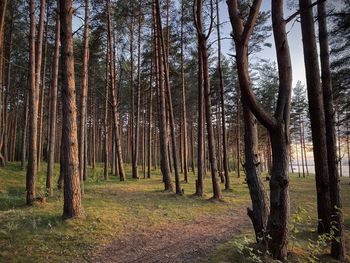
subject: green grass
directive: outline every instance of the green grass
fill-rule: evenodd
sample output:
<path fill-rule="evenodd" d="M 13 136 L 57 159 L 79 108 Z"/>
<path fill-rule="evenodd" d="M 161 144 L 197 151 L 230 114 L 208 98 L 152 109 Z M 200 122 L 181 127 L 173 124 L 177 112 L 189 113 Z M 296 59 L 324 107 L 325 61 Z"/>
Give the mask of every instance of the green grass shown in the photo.
<path fill-rule="evenodd" d="M 47 203 L 42 204 L 38 203 L 31 207 L 25 207 L 25 171 L 21 170 L 18 163 L 12 163 L 0 170 L 0 262 L 68 262 L 89 252 L 98 251 L 101 246 L 119 237 L 127 237 L 132 234 L 131 227 L 150 229 L 157 225 L 189 221 L 205 215 L 228 214 L 233 210 L 249 204 L 250 200 L 247 187 L 242 178 L 237 180 L 232 173 L 233 191 L 223 193 L 225 202 L 210 202 L 206 199 L 211 198 L 211 185 L 209 176 L 205 181 L 206 196 L 202 199 L 193 197 L 194 187 L 194 176 L 190 175 L 190 183 L 182 185 L 186 195 L 180 197 L 173 194 L 164 192 L 159 170 L 153 171 L 152 179 L 144 179 L 134 180 L 130 178 L 130 167 L 126 165 L 126 172 L 129 179 L 125 182 L 121 182 L 115 177 L 111 175 L 109 181 L 102 181 L 103 175 L 102 166 L 98 166 L 95 171 L 89 170 L 89 179 L 85 186 L 85 192 L 82 203 L 85 217 L 65 221 L 61 219 L 63 204 L 63 197 L 61 192 L 55 191 L 54 197 L 48 199 Z M 298 231 L 292 234 L 290 249 L 294 258 L 303 260 L 308 258 L 310 253 L 307 248 L 310 239 L 315 240 L 316 206 L 314 181 L 311 176 L 304 179 L 291 175 L 291 209 L 292 215 L 299 211 L 301 219 L 293 224 Z M 241 234 L 228 243 L 219 245 L 207 262 L 249 262 L 245 250 L 242 256 L 242 248 L 240 244 L 245 244 L 243 251 L 252 246 L 254 237 L 251 228 L 243 229 Z M 350 195 L 348 178 L 342 178 L 342 187 L 347 241 L 349 241 L 350 219 Z M 37 178 L 37 195 L 45 195 L 45 177 L 46 167 L 44 164 Z M 55 174 L 58 175 L 58 167 L 55 167 Z M 306 210 L 298 209 L 300 207 Z"/>

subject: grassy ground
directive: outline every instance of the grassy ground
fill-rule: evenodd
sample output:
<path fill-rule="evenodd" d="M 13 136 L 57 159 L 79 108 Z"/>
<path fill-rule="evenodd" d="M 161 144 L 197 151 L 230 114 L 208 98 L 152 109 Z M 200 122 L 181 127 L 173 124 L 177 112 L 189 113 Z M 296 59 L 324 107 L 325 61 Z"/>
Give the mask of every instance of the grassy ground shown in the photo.
<path fill-rule="evenodd" d="M 65 221 L 61 220 L 63 202 L 61 193 L 56 191 L 54 197 L 49 199 L 47 203 L 37 204 L 32 207 L 25 207 L 25 172 L 20 170 L 19 164 L 13 163 L 0 170 L 0 262 L 69 262 L 89 252 L 98 251 L 101 246 L 109 243 L 116 238 L 122 236 L 126 238 L 132 234 L 132 229 L 140 227 L 152 229 L 153 226 L 175 222 L 187 222 L 204 215 L 228 214 L 234 208 L 239 208 L 249 203 L 249 197 L 247 187 L 242 179 L 237 179 L 232 175 L 233 191 L 224 193 L 225 202 L 215 203 L 202 199 L 195 198 L 191 196 L 194 191 L 194 177 L 190 177 L 190 183 L 182 185 L 185 192 L 185 197 L 178 197 L 173 194 L 162 192 L 163 187 L 159 171 L 154 171 L 151 179 L 133 180 L 129 178 L 126 182 L 119 182 L 116 177 L 111 176 L 109 181 L 102 181 L 102 168 L 98 166 L 94 172 L 89 170 L 89 180 L 85 186 L 85 194 L 83 199 L 84 217 L 77 219 Z M 320 239 L 317 245 L 317 236 L 314 231 L 316 219 L 314 181 L 312 177 L 302 178 L 291 175 L 291 238 L 289 247 L 291 252 L 291 260 L 297 262 L 312 260 L 314 256 L 321 258 L 318 254 L 325 252 Z M 247 228 L 230 242 L 220 245 L 207 260 L 207 262 L 249 262 L 256 259 L 256 253 L 251 252 L 252 244 L 254 238 L 251 228 Z M 350 187 L 348 178 L 343 178 L 341 182 L 342 186 L 347 243 L 350 243 Z M 44 195 L 44 187 L 46 167 L 43 166 L 37 178 L 38 195 Z M 209 177 L 205 184 L 208 199 L 211 195 Z M 130 167 L 126 167 L 126 172 L 130 176 Z M 323 262 L 329 262 L 329 258 L 323 258 Z"/>

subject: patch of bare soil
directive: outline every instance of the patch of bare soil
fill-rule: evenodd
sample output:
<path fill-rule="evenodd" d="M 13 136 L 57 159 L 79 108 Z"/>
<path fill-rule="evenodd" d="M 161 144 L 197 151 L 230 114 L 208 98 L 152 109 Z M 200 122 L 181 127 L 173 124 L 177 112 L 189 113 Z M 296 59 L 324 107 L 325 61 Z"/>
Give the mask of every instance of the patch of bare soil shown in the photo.
<path fill-rule="evenodd" d="M 182 222 L 154 227 L 147 229 L 141 229 L 133 230 L 132 234 L 129 238 L 115 240 L 110 244 L 100 250 L 99 254 L 92 257 L 86 258 L 82 262 L 98 262 L 129 263 L 134 262 L 143 263 L 160 262 L 164 263 L 183 262 L 195 262 L 208 257 L 216 246 L 220 244 L 228 241 L 238 234 L 243 227 L 247 227 L 250 222 L 243 208 L 237 211 L 232 211 L 231 215 L 217 215 L 205 216 L 189 222 Z"/>

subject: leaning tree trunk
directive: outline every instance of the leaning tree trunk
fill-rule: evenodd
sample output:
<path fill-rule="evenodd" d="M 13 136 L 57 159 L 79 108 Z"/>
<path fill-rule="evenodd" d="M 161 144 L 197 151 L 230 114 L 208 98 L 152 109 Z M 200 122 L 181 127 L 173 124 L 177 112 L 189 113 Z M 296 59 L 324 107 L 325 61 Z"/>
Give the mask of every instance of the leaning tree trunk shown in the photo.
<path fill-rule="evenodd" d="M 259 169 L 257 169 L 258 162 L 257 158 L 258 150 L 257 125 L 255 118 L 246 105 L 242 101 L 243 105 L 244 129 L 244 144 L 245 162 L 244 167 L 252 203 L 252 209 L 247 207 L 247 213 L 251 220 L 253 225 L 256 237 L 256 241 L 259 243 L 263 243 L 267 241 L 265 236 L 267 223 L 269 212 L 268 204 L 267 195 L 265 191 L 264 186 L 260 178 L 260 174 Z"/>
<path fill-rule="evenodd" d="M 336 141 L 335 122 L 333 102 L 332 87 L 329 56 L 328 31 L 327 27 L 326 6 L 325 2 L 318 3 L 318 24 L 319 32 L 320 54 L 322 81 L 323 100 L 325 116 L 327 151 L 328 164 L 330 197 L 332 212 L 331 216 L 333 224 L 334 235 L 332 239 L 331 252 L 332 257 L 342 262 L 345 261 L 345 242 L 343 226 L 342 203 L 341 204 L 340 187 L 339 176 L 337 164 Z"/>
<path fill-rule="evenodd" d="M 316 180 L 317 200 L 318 222 L 318 233 L 322 234 L 330 231 L 330 222 L 331 208 L 329 188 L 329 174 L 327 158 L 327 149 L 326 134 L 325 119 L 322 98 L 320 78 L 315 30 L 313 18 L 313 9 L 308 7 L 311 5 L 311 0 L 299 0 L 299 6 L 301 10 L 305 10 L 300 14 L 301 20 L 301 25 L 303 41 L 304 58 L 306 73 L 307 88 L 312 135 L 314 157 Z"/>
<path fill-rule="evenodd" d="M 81 195 L 79 175 L 79 161 L 78 150 L 76 104 L 74 70 L 73 40 L 72 29 L 72 17 L 73 13 L 72 0 L 60 0 L 61 32 L 61 59 L 63 67 L 62 76 L 62 152 L 61 171 L 64 176 L 64 199 L 63 218 L 70 218 L 78 216 L 81 214 Z"/>
<path fill-rule="evenodd" d="M 290 54 L 283 11 L 283 0 L 272 0 L 272 10 L 273 30 L 276 49 L 279 77 L 279 90 L 275 113 L 273 117 L 263 109 L 252 90 L 248 67 L 248 43 L 258 17 L 259 11 L 262 1 L 260 0 L 254 0 L 246 23 L 243 23 L 238 7 L 237 0 L 228 0 L 229 13 L 234 36 L 236 52 L 236 60 L 239 82 L 243 100 L 256 117 L 269 132 L 272 149 L 272 167 L 270 185 L 270 213 L 267 225 L 267 233 L 270 237 L 268 241 L 268 248 L 273 258 L 280 259 L 286 258 L 287 254 L 288 230 L 287 226 L 289 213 L 289 194 L 288 187 L 289 183 L 288 172 L 289 127 L 292 78 L 292 72 Z"/>

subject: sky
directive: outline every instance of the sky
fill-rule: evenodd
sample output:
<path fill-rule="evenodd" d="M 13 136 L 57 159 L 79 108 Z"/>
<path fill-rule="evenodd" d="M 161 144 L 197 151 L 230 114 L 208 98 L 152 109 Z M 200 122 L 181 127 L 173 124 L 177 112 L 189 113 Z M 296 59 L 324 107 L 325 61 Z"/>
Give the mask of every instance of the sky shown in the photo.
<path fill-rule="evenodd" d="M 293 75 L 293 87 L 300 80 L 304 84 L 306 84 L 305 71 L 303 56 L 303 50 L 300 23 L 292 21 L 287 24 L 288 38 L 290 49 L 292 63 Z M 232 46 L 232 40 L 224 38 L 229 38 L 232 30 L 231 25 L 229 22 L 229 19 L 226 1 L 220 1 L 220 21 L 222 25 L 221 27 L 222 47 L 222 52 L 228 57 L 227 55 L 233 53 L 230 50 Z M 273 37 L 272 36 L 266 41 L 273 45 L 270 47 L 264 47 L 266 48 L 255 56 L 264 59 L 268 59 L 271 61 L 276 61 L 276 55 Z M 287 2 L 295 3 L 299 2 L 296 0 L 287 0 L 283 2 L 285 6 L 284 10 L 285 14 L 284 15 L 286 19 L 297 10 L 293 10 L 287 6 Z M 261 11 L 271 11 L 271 0 L 263 0 Z M 73 24 L 74 30 L 80 27 L 82 21 L 74 18 Z M 340 0 L 332 0 L 332 2 L 329 1 L 329 3 L 336 7 L 340 5 Z"/>
<path fill-rule="evenodd" d="M 305 70 L 303 56 L 303 52 L 301 32 L 300 23 L 293 23 L 292 21 L 287 24 L 288 35 L 288 39 L 290 48 L 292 64 L 293 72 L 293 87 L 299 79 L 303 84 L 306 84 L 305 74 Z M 223 24 L 222 29 L 222 38 L 229 37 L 231 31 L 231 23 L 224 23 L 229 21 L 228 11 L 227 8 L 226 1 L 222 1 L 220 5 L 220 19 Z M 268 59 L 271 61 L 276 61 L 276 55 L 273 37 L 271 36 L 267 41 L 273 45 L 270 48 L 266 47 L 263 51 L 256 55 L 258 57 L 264 59 Z M 232 45 L 232 40 L 223 40 L 222 45 L 222 49 L 224 54 L 232 53 L 230 49 Z M 271 1 L 264 0 L 261 9 L 263 11 L 271 11 Z M 285 18 L 287 18 L 296 11 L 287 8 L 287 4 L 285 4 Z"/>

